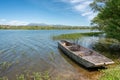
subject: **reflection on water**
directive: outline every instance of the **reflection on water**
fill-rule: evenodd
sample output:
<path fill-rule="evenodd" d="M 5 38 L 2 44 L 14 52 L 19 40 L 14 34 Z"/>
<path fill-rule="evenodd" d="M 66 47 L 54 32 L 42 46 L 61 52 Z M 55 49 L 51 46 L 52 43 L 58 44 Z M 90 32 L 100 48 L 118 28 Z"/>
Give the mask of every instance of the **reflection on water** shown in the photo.
<path fill-rule="evenodd" d="M 76 43 L 77 43 L 87 48 L 92 48 L 92 45 L 96 43 L 99 39 L 99 37 L 95 37 L 93 36 L 91 37 L 83 37 L 79 39 L 78 39 Z"/>
<path fill-rule="evenodd" d="M 96 80 L 96 78 L 99 74 L 99 72 L 97 71 L 93 71 L 91 72 L 78 65 L 71 60 L 67 57 L 61 52 L 59 50 L 57 47 L 57 41 L 53 41 L 51 37 L 51 36 L 65 33 L 84 32 L 89 32 L 90 30 L 50 30 L 1 30 L 0 33 L 0 77 L 5 76 L 9 77 L 10 80 L 14 80 L 17 73 L 18 74 L 19 74 L 27 72 L 27 71 L 32 72 L 38 72 L 49 71 L 49 72 L 54 79 L 55 76 L 59 76 L 61 80 Z M 98 40 L 97 39 L 96 37 L 84 37 L 75 41 L 79 42 L 78 43 L 86 47 L 89 47 L 90 49 L 90 45 L 93 44 L 94 40 Z M 9 62 L 9 66 L 8 64 Z"/>

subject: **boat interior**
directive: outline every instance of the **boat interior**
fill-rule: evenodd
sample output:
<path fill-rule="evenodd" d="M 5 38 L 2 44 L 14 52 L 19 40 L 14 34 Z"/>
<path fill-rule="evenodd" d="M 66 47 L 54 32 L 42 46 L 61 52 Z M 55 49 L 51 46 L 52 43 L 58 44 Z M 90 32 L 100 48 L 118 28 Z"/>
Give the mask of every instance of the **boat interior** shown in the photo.
<path fill-rule="evenodd" d="M 68 41 L 63 40 L 61 41 L 63 45 L 64 46 L 68 48 L 66 49 L 69 49 L 71 51 L 75 54 L 79 56 L 86 56 L 95 55 L 95 52 L 94 51 L 83 47 L 77 44 L 68 42 Z"/>
<path fill-rule="evenodd" d="M 84 59 L 93 63 L 97 65 L 106 64 L 115 63 L 113 61 L 109 59 L 98 53 L 97 52 L 90 49 L 86 48 L 74 43 L 68 42 L 70 41 L 63 40 L 62 39 L 61 44 L 72 53 L 78 56 L 83 58 Z"/>

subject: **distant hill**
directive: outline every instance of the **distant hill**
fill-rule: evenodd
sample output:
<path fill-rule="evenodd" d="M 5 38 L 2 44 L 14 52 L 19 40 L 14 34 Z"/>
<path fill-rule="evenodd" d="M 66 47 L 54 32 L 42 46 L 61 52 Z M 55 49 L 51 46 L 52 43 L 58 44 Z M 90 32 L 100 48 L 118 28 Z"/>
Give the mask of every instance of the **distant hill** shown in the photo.
<path fill-rule="evenodd" d="M 54 24 L 56 25 L 52 24 L 54 25 L 51 24 L 47 25 L 49 24 L 41 23 L 30 23 L 30 24 L 22 26 L 22 25 L 17 26 L 7 25 L 0 25 L 0 29 L 21 29 L 25 30 L 23 29 L 28 30 L 46 30 L 57 29 L 59 30 L 70 29 L 68 30 L 73 29 L 97 29 L 95 27 L 87 26 L 74 26 L 64 25 Z"/>
<path fill-rule="evenodd" d="M 48 26 L 48 24 L 42 23 L 30 23 L 26 26 Z"/>
<path fill-rule="evenodd" d="M 50 26 L 59 27 L 68 26 L 66 25 L 54 24 L 50 24 L 42 23 L 30 23 L 26 26 Z"/>
<path fill-rule="evenodd" d="M 84 28 L 85 27 L 86 28 L 91 26 L 76 26 L 66 25 L 56 24 L 52 24 L 40 23 L 30 23 L 26 25 L 17 25 L 18 26 L 41 26 L 54 27 L 76 27 L 80 28 L 78 27 Z M 12 26 L 17 26 L 15 25 L 4 25 L 0 24 L 0 26 L 5 26 L 3 27 L 9 26 L 14 27 Z"/>

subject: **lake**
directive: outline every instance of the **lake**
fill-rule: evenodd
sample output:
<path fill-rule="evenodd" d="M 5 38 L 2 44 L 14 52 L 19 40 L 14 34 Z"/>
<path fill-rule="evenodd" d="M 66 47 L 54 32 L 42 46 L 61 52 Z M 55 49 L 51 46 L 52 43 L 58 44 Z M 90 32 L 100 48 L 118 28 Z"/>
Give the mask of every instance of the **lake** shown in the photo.
<path fill-rule="evenodd" d="M 15 80 L 16 75 L 28 73 L 27 72 L 31 73 L 34 72 L 41 72 L 48 71 L 53 80 L 54 80 L 55 77 L 59 77 L 60 79 L 61 80 L 96 80 L 100 73 L 99 71 L 89 71 L 81 66 L 77 64 L 70 59 L 59 50 L 57 46 L 57 40 L 53 40 L 52 37 L 53 36 L 68 33 L 73 33 L 80 32 L 78 33 L 90 32 L 94 32 L 96 31 L 86 30 L 0 30 L 0 77 L 6 76 L 10 79 L 8 80 Z M 78 42 L 78 43 L 86 47 L 91 48 L 91 45 L 99 38 L 93 37 L 84 37 L 76 41 Z"/>

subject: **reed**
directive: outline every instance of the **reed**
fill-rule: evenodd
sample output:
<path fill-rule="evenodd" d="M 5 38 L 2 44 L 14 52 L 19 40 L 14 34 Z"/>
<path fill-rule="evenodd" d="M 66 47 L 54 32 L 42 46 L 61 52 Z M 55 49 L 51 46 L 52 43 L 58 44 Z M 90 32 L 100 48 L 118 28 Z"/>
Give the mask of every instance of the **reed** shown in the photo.
<path fill-rule="evenodd" d="M 100 36 L 98 35 L 103 34 L 103 32 L 91 32 L 87 33 L 76 33 L 66 34 L 62 34 L 57 36 L 53 36 L 54 41 L 55 40 L 64 39 L 79 39 L 80 37 L 87 36 Z"/>

